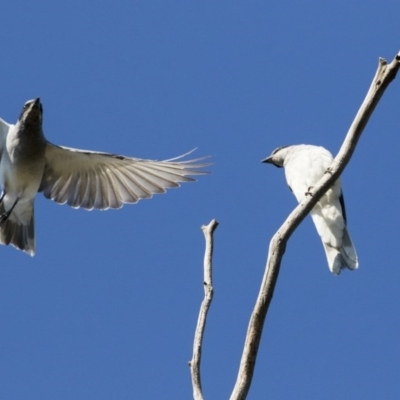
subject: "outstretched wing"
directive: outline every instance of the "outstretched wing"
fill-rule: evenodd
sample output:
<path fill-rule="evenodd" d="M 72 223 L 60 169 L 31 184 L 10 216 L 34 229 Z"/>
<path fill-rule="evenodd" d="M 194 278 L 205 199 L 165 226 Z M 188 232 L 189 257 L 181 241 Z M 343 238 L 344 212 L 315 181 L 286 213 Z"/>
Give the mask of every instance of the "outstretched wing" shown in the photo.
<path fill-rule="evenodd" d="M 167 188 L 180 187 L 179 182 L 187 182 L 195 180 L 190 176 L 203 174 L 207 173 L 200 169 L 210 164 L 200 163 L 204 158 L 182 161 L 181 159 L 190 153 L 166 161 L 155 161 L 128 157 L 106 153 L 88 151 L 56 146 L 48 143 L 45 156 L 45 169 L 39 191 L 43 191 L 44 196 L 61 204 L 66 203 L 75 208 L 84 208 L 90 210 L 94 208 L 103 210 L 111 208 L 120 208 L 125 203 L 136 203 L 139 199 L 151 198 L 153 194 L 164 193 Z"/>

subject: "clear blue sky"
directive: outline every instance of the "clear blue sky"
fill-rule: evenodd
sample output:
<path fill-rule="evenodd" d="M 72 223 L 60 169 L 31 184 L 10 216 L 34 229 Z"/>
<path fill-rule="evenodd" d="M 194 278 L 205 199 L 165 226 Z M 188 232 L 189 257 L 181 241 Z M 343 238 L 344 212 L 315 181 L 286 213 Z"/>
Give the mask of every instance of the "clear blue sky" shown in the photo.
<path fill-rule="evenodd" d="M 270 238 L 297 203 L 285 184 L 283 171 L 260 163 L 276 146 L 300 143 L 321 144 L 336 154 L 374 75 L 380 55 L 390 61 L 400 48 L 399 1 L 272 2 L 202 1 L 13 1 L 4 2 L 1 9 L 0 116 L 8 122 L 15 122 L 25 101 L 40 95 L 44 106 L 44 131 L 50 141 L 61 145 L 156 159 L 171 158 L 198 146 L 197 155 L 213 155 L 212 174 L 168 193 L 116 211 L 89 212 L 55 204 L 39 195 L 36 202 L 37 255 L 32 258 L 10 247 L 0 247 L 0 398 L 9 400 L 78 399 L 189 399 L 193 395 L 187 362 L 191 358 L 193 334 L 203 293 L 202 281 L 203 237 L 200 226 L 215 218 L 221 223 L 216 233 L 214 268 L 215 295 L 206 330 L 202 366 L 204 391 L 207 399 L 228 399 L 235 380 L 250 313 L 257 297 Z M 400 276 L 398 249 L 400 245 L 399 136 L 400 78 L 389 87 L 371 120 L 343 177 L 350 232 L 359 254 L 360 270 L 335 277 L 329 272 L 321 242 L 309 217 L 297 230 L 289 243 L 265 328 L 249 399 L 397 399 L 399 394 Z"/>

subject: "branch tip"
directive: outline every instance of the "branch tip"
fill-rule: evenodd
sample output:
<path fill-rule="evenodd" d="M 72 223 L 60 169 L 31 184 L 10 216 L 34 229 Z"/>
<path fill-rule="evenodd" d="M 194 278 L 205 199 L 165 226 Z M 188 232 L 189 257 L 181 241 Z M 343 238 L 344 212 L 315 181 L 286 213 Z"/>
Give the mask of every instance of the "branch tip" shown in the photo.
<path fill-rule="evenodd" d="M 201 227 L 206 241 L 204 260 L 204 276 L 203 280 L 204 292 L 204 298 L 200 308 L 194 340 L 193 349 L 193 355 L 192 359 L 189 363 L 192 379 L 193 395 L 195 400 L 203 400 L 201 381 L 200 366 L 202 351 L 202 344 L 205 328 L 207 315 L 213 298 L 212 273 L 213 234 L 214 231 L 218 225 L 218 223 L 214 218 L 208 225 L 202 225 Z"/>
<path fill-rule="evenodd" d="M 220 224 L 214 218 L 213 221 L 212 219 L 208 225 L 202 225 L 201 228 L 204 233 L 207 231 L 208 231 L 212 234 L 218 226 Z"/>

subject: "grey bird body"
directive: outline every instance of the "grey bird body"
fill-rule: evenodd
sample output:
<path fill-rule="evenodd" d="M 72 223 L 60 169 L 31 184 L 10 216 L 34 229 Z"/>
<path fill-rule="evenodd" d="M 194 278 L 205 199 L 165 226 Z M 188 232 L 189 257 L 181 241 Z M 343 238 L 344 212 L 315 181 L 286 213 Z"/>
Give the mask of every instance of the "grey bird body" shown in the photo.
<path fill-rule="evenodd" d="M 162 161 L 145 160 L 106 153 L 87 151 L 52 145 L 45 138 L 42 128 L 42 106 L 39 98 L 26 102 L 16 125 L 11 125 L 0 119 L 0 180 L 3 191 L 0 200 L 0 244 L 10 244 L 33 256 L 35 252 L 34 219 L 34 199 L 37 193 L 42 191 L 46 197 L 61 204 L 66 203 L 74 208 L 99 209 L 120 208 L 126 203 L 135 203 L 142 198 L 151 198 L 153 194 L 165 192 L 167 188 L 178 187 L 180 182 L 194 181 L 189 175 L 204 174 L 198 169 L 207 165 L 199 163 L 200 159 L 183 161 L 178 158 Z"/>
<path fill-rule="evenodd" d="M 343 268 L 356 269 L 358 265 L 358 257 L 347 228 L 346 214 L 340 180 L 337 180 L 311 211 L 310 214 L 322 241 L 327 258 L 329 267 L 332 273 L 339 274 Z M 330 152 L 322 147 L 309 145 L 296 145 L 276 149 L 271 156 L 262 161 L 284 168 L 287 183 L 297 199 L 300 203 L 312 187 L 321 179 L 333 162 L 333 158 Z"/>

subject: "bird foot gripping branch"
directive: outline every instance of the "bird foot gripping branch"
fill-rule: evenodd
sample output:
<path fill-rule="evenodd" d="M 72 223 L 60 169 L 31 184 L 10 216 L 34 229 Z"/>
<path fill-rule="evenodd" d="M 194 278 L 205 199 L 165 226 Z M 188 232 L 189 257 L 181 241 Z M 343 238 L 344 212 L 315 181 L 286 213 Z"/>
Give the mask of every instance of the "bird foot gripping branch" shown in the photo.
<path fill-rule="evenodd" d="M 313 186 L 310 186 L 305 193 L 306 196 L 308 196 L 312 197 L 313 195 L 311 191 L 313 188 Z"/>

